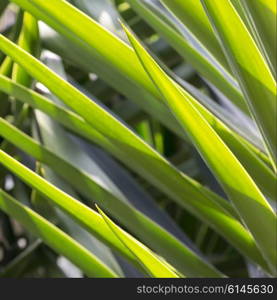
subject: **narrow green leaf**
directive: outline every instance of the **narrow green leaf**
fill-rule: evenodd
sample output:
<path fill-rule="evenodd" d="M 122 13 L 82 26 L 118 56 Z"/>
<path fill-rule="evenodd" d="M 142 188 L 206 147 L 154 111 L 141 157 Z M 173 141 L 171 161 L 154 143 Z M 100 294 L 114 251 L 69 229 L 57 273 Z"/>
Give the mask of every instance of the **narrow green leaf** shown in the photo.
<path fill-rule="evenodd" d="M 276 174 L 264 163 L 264 159 L 260 152 L 251 144 L 241 136 L 237 133 L 226 126 L 220 119 L 215 117 L 212 113 L 192 97 L 192 103 L 198 110 L 212 128 L 230 149 L 254 180 L 260 188 L 263 193 L 267 196 L 273 200 L 276 200 L 276 194 L 275 190 L 276 180 Z M 270 164 L 270 159 L 265 162 Z"/>
<path fill-rule="evenodd" d="M 0 188 L 0 208 L 9 215 L 13 217 L 25 226 L 32 233 L 43 240 L 48 246 L 52 248 L 58 253 L 65 256 L 80 268 L 87 276 L 96 277 L 117 277 L 117 275 L 100 261 L 85 248 L 78 243 L 69 236 L 35 212 L 31 209 L 21 204 L 6 193 Z"/>
<path fill-rule="evenodd" d="M 159 188 L 167 192 L 182 205 L 184 195 L 177 190 L 186 189 L 186 192 L 198 193 L 200 191 L 194 185 L 192 180 L 179 172 L 170 165 L 166 160 L 140 139 L 128 128 L 96 103 L 90 99 L 68 83 L 62 79 L 30 55 L 10 42 L 2 36 L 0 36 L 0 47 L 37 79 L 50 89 L 57 97 L 74 110 L 89 124 L 101 133 L 121 152 L 121 156 L 125 156 L 125 161 L 129 161 L 132 166 L 136 165 L 137 171 L 142 171 L 144 175 L 156 185 L 158 180 Z M 232 213 L 232 210 L 224 200 L 207 190 L 201 188 L 201 194 L 204 192 L 208 198 L 212 197 L 212 200 L 224 207 L 227 211 Z M 178 183 L 182 184 L 177 189 L 172 187 Z M 167 176 L 172 183 L 166 180 L 166 186 L 164 182 Z M 200 195 L 192 195 L 192 198 L 199 198 Z M 143 171 L 147 165 L 148 172 Z M 132 157 L 125 155 L 130 152 Z M 176 192 L 180 195 L 176 198 Z M 161 186 L 159 180 L 163 182 Z M 90 117 L 94 114 L 94 118 Z M 165 177 L 162 172 L 165 172 Z M 116 135 L 117 139 L 114 138 Z"/>
<path fill-rule="evenodd" d="M 142 244 L 141 243 L 119 227 L 110 220 L 98 206 L 97 208 L 98 210 L 107 224 L 123 244 L 136 256 L 138 260 L 148 272 L 151 276 L 160 278 L 162 277 L 169 278 L 173 278 L 180 277 L 173 271 L 173 267 L 167 265 L 163 262 L 149 249 Z"/>
<path fill-rule="evenodd" d="M 123 40 L 127 40 L 125 33 L 121 26 L 119 21 L 120 15 L 115 6 L 110 0 L 93 0 L 95 1 L 87 0 L 70 0 L 70 2 L 85 13 L 90 16 L 97 21 L 106 28 L 117 35 Z"/>
<path fill-rule="evenodd" d="M 271 68 L 272 72 L 276 77 L 276 55 L 277 51 L 276 44 L 276 30 L 277 26 L 276 21 L 277 17 L 276 12 L 276 2 L 273 0 L 258 0 L 254 1 L 250 0 L 241 1 L 241 3 L 244 7 L 249 15 L 250 20 L 257 33 L 260 44 L 265 53 L 266 58 Z"/>
<path fill-rule="evenodd" d="M 233 77 L 216 62 L 209 57 L 204 55 L 200 50 L 196 48 L 185 38 L 180 33 L 165 22 L 160 18 L 142 2 L 137 0 L 128 0 L 132 7 L 159 33 L 169 42 L 171 46 L 201 74 L 212 83 L 241 109 L 247 114 L 249 113 L 248 109 L 243 98 L 243 96 L 236 83 Z M 188 2 L 198 2 L 193 0 Z"/>
<path fill-rule="evenodd" d="M 35 113 L 40 132 L 39 138 L 45 146 L 58 156 L 76 168 L 87 174 L 87 177 L 96 182 L 114 196 L 116 202 L 121 201 L 132 204 L 129 208 L 131 216 L 132 206 L 156 222 L 174 235 L 178 237 L 188 246 L 187 241 L 186 237 L 170 219 L 166 214 L 161 211 L 154 201 L 141 187 L 128 173 L 125 174 L 122 167 L 98 149 L 92 145 L 88 149 L 87 145 L 80 144 L 57 123 L 49 117 L 36 109 Z M 62 78 L 67 78 L 60 59 L 52 53 L 46 52 L 43 55 L 43 61 L 52 69 L 58 73 Z M 77 187 L 76 190 L 88 197 L 93 196 L 93 190 L 88 190 L 86 194 L 81 191 L 85 190 L 87 185 L 80 184 L 73 178 L 73 182 L 72 187 Z M 45 176 L 50 176 L 52 182 L 58 187 L 61 180 L 53 171 L 46 168 Z M 137 227 L 140 232 L 137 236 L 148 235 L 148 230 L 152 227 L 147 224 L 145 226 L 136 226 L 134 223 L 133 228 Z M 121 214 L 117 215 L 117 219 L 123 224 L 125 219 L 123 212 L 124 210 L 120 209 Z M 64 104 L 55 97 L 51 95 L 47 96 L 55 103 L 63 105 Z M 106 251 L 102 251 L 101 246 L 95 241 L 95 248 L 101 250 L 99 254 L 104 255 Z M 72 192 L 69 185 L 64 183 L 62 186 L 67 188 L 62 190 L 66 191 L 68 190 Z M 100 196 L 98 199 L 99 203 L 105 202 L 105 198 Z M 158 240 L 153 237 L 153 244 L 159 244 Z M 73 194 L 74 199 L 79 198 Z M 126 228 L 132 232 L 131 227 Z M 111 209 L 116 215 L 116 210 Z M 48 134 L 52 132 L 55 134 Z"/>
<path fill-rule="evenodd" d="M 247 255 L 253 255 L 255 261 L 257 260 L 263 265 L 256 250 L 246 251 L 245 247 L 253 248 L 252 239 L 242 228 L 241 224 L 233 218 L 238 214 L 232 212 L 233 208 L 221 198 L 178 171 L 156 152 L 150 147 L 138 138 L 134 133 L 106 111 L 52 72 L 41 63 L 6 39 L 0 35 L 0 48 L 11 56 L 32 75 L 40 81 L 52 91 L 61 100 L 77 112 L 92 126 L 105 136 L 111 145 L 120 155 L 125 157 L 125 162 L 136 168 L 136 172 L 141 172 L 145 178 L 146 178 L 178 203 L 188 209 L 194 214 L 210 223 L 213 228 L 223 234 L 230 241 L 235 244 Z M 241 238 L 245 241 L 241 243 Z"/>
<path fill-rule="evenodd" d="M 78 37 L 82 36 L 86 42 L 93 47 L 84 49 L 83 44 L 73 44 L 73 40 L 68 37 L 71 41 L 71 44 L 67 40 L 55 35 L 52 29 L 43 27 L 42 33 L 45 32 L 46 38 L 50 42 L 46 44 L 51 47 L 67 60 L 75 62 L 76 66 L 80 66 L 89 72 L 95 72 L 107 81 L 110 85 L 124 93 L 128 97 L 135 101 L 138 105 L 158 119 L 169 128 L 182 137 L 184 137 L 179 125 L 174 119 L 162 102 L 155 98 L 160 97 L 155 88 L 148 86 L 149 80 L 143 81 L 145 85 L 138 88 L 139 82 L 133 81 L 131 74 L 122 73 L 118 68 L 114 68 L 111 64 L 111 58 L 109 54 L 113 55 L 113 53 L 102 53 L 103 49 L 98 44 L 98 39 L 94 40 L 92 36 L 90 42 L 85 38 L 83 33 L 78 32 Z M 86 28 L 90 28 L 92 32 L 96 26 L 104 41 L 109 45 L 114 42 L 114 49 L 117 54 L 117 61 L 124 61 L 124 65 L 132 65 L 132 71 L 137 65 L 135 61 L 136 58 L 131 48 L 119 40 L 115 39 L 112 35 L 96 23 L 91 20 L 86 19 Z M 62 6 L 66 6 L 71 12 L 75 16 L 81 17 L 79 12 L 73 8 L 69 6 L 64 2 L 58 1 L 62 11 Z M 41 18 L 37 10 L 32 10 L 33 7 L 29 1 L 30 6 L 26 6 L 21 0 L 20 5 L 24 5 L 24 9 L 31 9 L 34 14 Z M 74 28 L 61 32 L 66 36 Z M 51 23 L 58 32 L 61 27 Z M 145 72 L 141 72 L 140 78 L 147 77 Z M 77 22 L 70 22 L 69 26 L 74 26 L 79 23 Z M 123 53 L 121 47 L 127 49 L 123 56 L 118 56 Z M 44 22 L 47 22 L 47 16 L 43 15 Z M 83 30 L 79 25 L 75 30 Z M 142 68 L 136 70 L 136 73 L 140 73 Z M 154 98 L 151 93 L 156 93 Z M 96 47 L 98 51 L 96 55 L 95 51 Z M 66 50 L 71 48 L 71 52 Z M 41 8 L 40 13 L 44 11 Z M 58 24 L 61 21 L 57 20 Z"/>
<path fill-rule="evenodd" d="M 10 105 L 8 97 L 8 95 L 4 95 L 1 91 L 0 93 L 0 100 L 1 98 L 0 105 L 0 116 L 5 116 L 8 112 Z M 0 75 L 9 76 L 11 72 L 12 68 L 12 62 L 11 58 L 7 56 L 2 63 L 0 67 Z"/>
<path fill-rule="evenodd" d="M 221 42 L 232 69 L 238 80 L 243 91 L 249 107 L 263 136 L 272 160 L 273 167 L 276 171 L 277 144 L 276 142 L 277 130 L 275 122 L 277 118 L 276 84 L 268 66 L 265 60 L 247 29 L 229 0 L 222 1 L 220 0 L 201 0 L 208 14 L 216 32 Z"/>
<path fill-rule="evenodd" d="M 183 244 L 154 222 L 136 209 L 127 202 L 125 198 L 120 197 L 111 193 L 109 189 L 99 182 L 99 179 L 88 175 L 86 171 L 75 166 L 57 156 L 22 133 L 10 125 L 4 120 L 0 118 L 1 135 L 37 159 L 47 164 L 58 174 L 72 184 L 78 191 L 89 199 L 93 196 L 96 202 L 101 205 L 130 230 L 136 234 L 141 240 L 145 242 L 163 256 L 170 262 L 181 270 L 185 271 L 192 276 L 209 276 L 220 276 L 219 272 L 195 254 Z"/>
<path fill-rule="evenodd" d="M 64 40 L 57 40 L 44 26 L 43 31 L 47 31 L 46 35 L 49 39 L 51 44 L 55 44 L 54 48 L 58 47 L 63 54 L 70 58 L 78 67 L 80 60 L 82 68 L 91 72 L 95 72 L 107 81 L 111 86 L 124 92 L 125 96 L 135 101 L 138 105 L 158 119 L 169 128 L 182 137 L 183 135 L 179 125 L 160 100 L 160 96 L 149 78 L 141 66 L 132 48 L 104 28 L 99 24 L 70 5 L 65 1 L 56 0 L 48 1 L 34 0 L 30 1 L 22 0 L 12 0 L 26 10 L 52 27 L 67 38 Z M 57 11 L 63 11 L 67 13 L 68 17 L 64 18 L 62 14 L 57 14 Z M 108 51 L 111 46 L 115 51 Z M 95 35 L 87 34 L 94 31 Z M 68 55 L 68 49 L 71 49 Z M 133 68 L 129 68 L 130 64 Z M 101 38 L 101 43 L 98 42 Z"/>
<path fill-rule="evenodd" d="M 252 238 L 240 224 L 239 227 L 237 221 L 233 222 L 230 216 L 226 216 L 226 212 L 223 212 L 220 206 L 215 206 L 215 203 L 211 202 L 204 202 L 202 198 L 194 194 L 188 193 L 188 189 L 186 186 L 186 201 L 189 201 L 193 199 L 199 199 L 199 201 L 192 201 L 190 205 L 185 206 L 204 221 L 209 223 L 216 231 L 228 240 L 247 256 L 251 256 L 252 259 L 265 267 L 263 260 L 257 250 Z M 60 106 L 54 104 L 46 98 L 26 89 L 20 88 L 18 95 L 18 99 L 22 96 L 34 106 L 44 111 L 58 121 L 74 132 L 82 134 L 85 138 L 98 143 L 132 168 L 137 164 L 136 160 L 131 161 L 127 160 L 126 152 L 122 152 L 109 140 L 87 124 L 84 120 L 74 113 L 67 110 Z M 140 173 L 145 177 L 151 179 L 148 174 L 153 171 L 150 164 L 145 164 L 143 163 L 139 165 L 147 167 L 146 172 Z M 198 184 L 190 179 L 189 182 L 194 185 L 203 196 L 208 191 L 204 189 Z M 12 85 L 8 84 L 6 87 L 7 92 L 16 91 L 19 86 Z M 226 204 L 226 209 L 232 216 L 236 216 L 236 213 L 233 213 L 233 208 L 226 202 L 222 202 Z M 169 170 L 165 174 L 164 178 L 171 176 Z M 166 185 L 170 184 L 167 179 Z M 142 169 L 136 168 L 139 172 Z M 5 83 L 10 83 L 6 79 Z M 173 181 L 176 184 L 177 179 Z M 15 136 L 14 134 L 9 136 Z"/>
<path fill-rule="evenodd" d="M 51 221 L 51 217 L 58 222 L 57 224 L 73 238 L 84 246 L 109 267 L 122 277 L 122 271 L 118 265 L 110 249 L 95 237 L 82 228 L 69 217 L 60 210 L 53 207 L 41 194 L 34 190 L 32 200 L 32 205 L 44 216 L 48 216 L 51 212 L 54 216 L 50 216 L 46 218 Z M 41 112 L 35 111 L 37 122 L 39 129 L 33 128 L 33 134 L 37 139 L 41 138 L 46 143 L 50 146 L 50 149 L 57 149 L 57 151 L 62 148 L 60 145 L 66 146 L 63 139 L 66 139 L 66 132 L 64 131 L 52 120 Z M 41 173 L 37 173 L 60 189 L 79 201 L 78 196 L 74 189 L 51 169 L 48 166 L 38 163 Z M 69 147 L 78 154 L 81 150 L 69 144 Z M 49 135 L 48 129 L 53 130 L 54 134 Z M 62 157 L 66 156 L 65 152 L 61 152 Z M 73 162 L 75 159 L 71 157 Z"/>
<path fill-rule="evenodd" d="M 179 126 L 168 112 L 164 105 L 161 105 L 159 101 L 160 95 L 149 80 L 146 74 L 138 63 L 133 51 L 128 45 L 116 38 L 109 32 L 92 20 L 82 14 L 64 1 L 54 0 L 55 2 L 48 3 L 36 0 L 30 1 L 20 1 L 19 5 L 30 11 L 38 17 L 43 19 L 46 22 L 50 22 L 49 15 L 52 16 L 50 25 L 76 44 L 69 43 L 65 40 L 58 41 L 58 47 L 64 47 L 63 50 L 67 58 L 91 72 L 101 73 L 100 76 L 104 77 L 112 87 L 119 88 L 124 87 L 124 92 L 127 97 L 136 97 L 132 99 L 141 106 L 173 131 L 182 136 L 182 133 Z M 117 54 L 116 59 L 113 58 L 114 54 L 99 45 L 98 38 L 94 39 L 97 36 L 86 35 L 89 30 L 94 31 L 96 30 L 101 37 L 101 40 L 108 45 L 112 44 Z M 57 14 L 53 14 L 56 9 L 57 4 L 62 12 L 65 9 L 69 11 L 72 16 L 72 21 L 75 17 L 77 22 L 66 22 L 61 20 Z M 120 65 L 119 61 L 124 61 L 123 67 L 130 65 L 134 66 L 128 70 L 133 73 L 140 74 L 141 83 L 136 80 L 130 73 L 120 72 L 122 66 L 113 66 L 114 61 Z M 74 31 L 90 47 L 84 47 L 83 43 L 75 43 L 69 34 Z M 82 27 L 78 26 L 78 20 L 85 22 L 86 26 Z M 52 38 L 50 33 L 49 39 L 56 45 L 56 38 Z M 74 55 L 68 56 L 66 49 L 72 49 L 69 54 L 74 52 Z M 62 24 L 68 27 L 67 31 L 57 24 Z M 43 7 L 46 3 L 48 8 L 44 11 Z M 37 11 L 36 6 L 37 4 L 41 9 Z M 142 86 L 145 88 L 138 88 L 138 85 Z M 48 31 L 45 27 L 43 32 Z M 80 51 L 81 48 L 84 52 Z M 97 54 L 95 51 L 97 48 Z M 154 98 L 153 95 L 158 98 Z"/>
<path fill-rule="evenodd" d="M 0 149 L 0 163 L 9 169 L 19 177 L 54 203 L 79 223 L 83 227 L 111 247 L 115 249 L 132 262 L 133 261 L 136 265 L 136 261 L 134 258 L 118 240 L 117 238 L 102 219 L 101 216 L 87 206 L 76 200 L 60 190 L 24 166 Z"/>
<path fill-rule="evenodd" d="M 164 97 L 164 100 L 170 108 L 172 112 L 188 134 L 198 150 L 222 185 L 229 197 L 232 201 L 241 217 L 253 235 L 258 245 L 271 268 L 272 273 L 276 274 L 277 257 L 276 252 L 271 245 L 277 243 L 276 226 L 277 219 L 274 212 L 261 193 L 254 182 L 234 155 L 198 111 L 193 104 L 191 95 L 181 90 L 176 83 L 171 80 L 144 49 L 129 31 L 126 28 L 126 32 L 140 59 L 143 65 L 161 93 Z"/>
<path fill-rule="evenodd" d="M 82 245 L 118 275 L 118 276 L 123 277 L 123 274 L 114 256 L 109 248 L 95 237 L 84 229 L 61 210 L 52 206 L 48 199 L 35 190 L 33 190 L 32 205 L 42 216 L 46 218 L 54 223 L 71 237 Z M 53 183 L 57 187 L 71 196 L 80 201 L 77 196 L 76 192 L 65 182 L 58 176 L 48 167 L 43 165 L 41 168 L 42 172 L 41 176 L 51 183 Z M 49 216 L 50 213 L 53 213 L 54 215 Z"/>
<path fill-rule="evenodd" d="M 95 73 L 110 86 L 124 95 L 128 99 L 134 102 L 137 107 L 150 114 L 175 133 L 183 138 L 183 134 L 179 125 L 176 121 L 170 114 L 165 106 L 149 92 L 146 89 L 139 86 L 132 81 L 130 77 L 122 75 L 117 68 L 111 67 L 107 60 L 99 58 L 97 54 L 76 45 L 71 41 L 56 33 L 54 30 L 42 23 L 41 25 L 42 29 L 42 37 L 44 41 L 44 46 L 48 49 L 57 54 L 74 66 L 89 73 Z M 117 53 L 121 53 L 119 49 Z"/>
<path fill-rule="evenodd" d="M 255 24 L 252 16 L 246 4 L 246 1 L 236 0 L 230 0 L 236 11 L 246 27 L 249 32 L 255 41 L 260 50 L 270 67 L 273 75 L 277 73 L 274 70 L 273 66 L 272 66 L 267 53 L 260 36 L 259 35 L 256 24 Z"/>
<path fill-rule="evenodd" d="M 22 27 L 17 42 L 20 47 L 31 54 L 36 56 L 38 51 L 39 35 L 37 20 L 33 16 L 27 12 L 24 12 L 23 15 Z M 20 83 L 26 87 L 30 87 L 32 83 L 32 79 L 24 69 L 17 64 L 13 64 L 11 77 L 15 82 Z M 23 122 L 22 115 L 27 115 L 26 113 L 29 109 L 27 105 L 23 105 L 15 99 L 12 99 L 12 109 L 16 119 L 21 119 L 21 123 Z M 19 127 L 22 125 L 17 121 Z"/>
<path fill-rule="evenodd" d="M 18 39 L 18 44 L 21 48 L 35 56 L 36 56 L 38 50 L 38 46 L 39 34 L 37 21 L 33 16 L 26 12 L 25 13 L 24 11 L 22 28 Z M 12 74 L 12 79 L 18 83 L 19 83 L 27 87 L 31 86 L 32 78 L 26 73 L 27 72 L 18 65 L 16 63 L 13 67 Z"/>
<path fill-rule="evenodd" d="M 212 114 L 196 101 L 195 104 L 209 123 L 239 159 L 267 196 L 274 200 L 275 196 L 275 177 L 271 170 L 267 167 L 254 155 L 257 155 L 263 159 L 262 153 L 235 133 L 228 129 L 219 119 L 215 118 Z M 28 91 L 17 85 L 4 77 L 0 76 L 0 89 L 21 100 L 30 105 L 43 111 L 74 132 L 90 140 L 99 144 L 114 155 L 119 159 L 126 163 L 125 159 L 125 155 L 119 155 L 106 138 L 85 123 L 80 121 L 82 120 L 73 113 L 54 105 L 41 96 L 29 90 Z M 129 165 L 129 167 L 134 168 L 133 164 Z"/>
<path fill-rule="evenodd" d="M 108 61 L 111 67 L 114 66 L 123 73 L 124 77 L 128 76 L 133 79 L 138 83 L 144 84 L 144 80 L 154 91 L 154 87 L 149 79 L 145 75 L 141 76 L 144 72 L 137 59 L 133 50 L 125 43 L 119 39 L 113 34 L 105 29 L 98 23 L 81 12 L 65 1 L 57 0 L 46 1 L 42 0 L 13 0 L 13 2 L 30 12 L 39 19 L 43 20 L 52 27 L 59 31 L 75 43 L 75 42 L 81 47 L 89 48 L 92 53 L 96 51 Z M 110 48 L 117 49 L 117 51 L 110 51 Z M 126 62 L 122 65 L 122 59 Z M 63 14 L 58 13 L 63 10 Z M 129 68 L 130 64 L 134 67 Z M 98 42 L 101 37 L 101 43 Z M 89 34 L 94 31 L 93 35 Z M 106 44 L 106 48 L 102 46 Z"/>
<path fill-rule="evenodd" d="M 11 73 L 12 69 L 12 60 L 11 58 L 7 56 L 4 60 L 0 67 L 0 74 L 6 76 L 8 76 L 9 77 Z"/>
<path fill-rule="evenodd" d="M 187 1 L 179 0 L 162 0 L 162 2 L 169 10 L 173 12 L 176 16 L 197 38 L 201 42 L 218 60 L 228 71 L 229 66 L 224 54 L 215 36 L 211 25 L 201 4 L 200 0 L 185 0 Z"/>

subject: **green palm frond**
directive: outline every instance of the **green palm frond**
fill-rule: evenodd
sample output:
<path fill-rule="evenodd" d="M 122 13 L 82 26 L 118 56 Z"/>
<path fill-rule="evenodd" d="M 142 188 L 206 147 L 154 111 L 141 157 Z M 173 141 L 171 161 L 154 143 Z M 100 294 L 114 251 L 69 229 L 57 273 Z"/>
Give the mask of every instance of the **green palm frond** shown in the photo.
<path fill-rule="evenodd" d="M 37 270 L 42 269 L 51 277 L 66 277 L 73 271 L 70 261 L 75 267 L 76 276 L 105 277 L 253 277 L 253 269 L 265 276 L 277 276 L 276 225 L 276 65 L 276 8 L 273 0 L 69 0 L 9 0 L 0 3 L 0 254 L 0 277 L 42 277 Z M 27 241 L 23 247 L 18 247 L 21 235 Z M 67 260 L 66 266 L 61 266 L 57 261 L 62 258 Z"/>

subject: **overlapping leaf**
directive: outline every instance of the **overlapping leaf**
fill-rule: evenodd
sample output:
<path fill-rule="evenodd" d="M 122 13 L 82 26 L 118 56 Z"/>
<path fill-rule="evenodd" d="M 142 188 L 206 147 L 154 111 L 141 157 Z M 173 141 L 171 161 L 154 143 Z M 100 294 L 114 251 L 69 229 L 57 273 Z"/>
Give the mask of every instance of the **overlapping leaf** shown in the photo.
<path fill-rule="evenodd" d="M 174 115 L 189 135 L 196 147 L 219 180 L 228 195 L 234 204 L 241 217 L 253 235 L 258 245 L 271 267 L 272 272 L 275 274 L 276 270 L 276 251 L 270 246 L 276 243 L 276 231 L 275 233 L 277 219 L 275 214 L 270 206 L 252 179 L 237 159 L 216 133 L 209 125 L 195 107 L 193 103 L 191 95 L 182 91 L 163 71 L 152 58 L 143 48 L 130 32 L 127 31 L 128 36 L 138 55 L 143 65 L 164 98 L 165 103 L 169 106 Z M 257 227 L 257 216 L 261 218 Z M 225 168 L 221 167 L 225 164 Z"/>
<path fill-rule="evenodd" d="M 243 91 L 249 107 L 262 133 L 272 160 L 273 167 L 276 169 L 276 159 L 277 155 L 276 142 L 277 131 L 275 122 L 277 117 L 276 88 L 276 84 L 273 76 L 261 52 L 236 11 L 230 0 L 223 1 L 217 0 L 213 1 L 207 0 L 201 0 L 208 14 L 224 50 L 228 58 L 233 71 L 237 78 Z M 248 62 L 251 57 L 251 63 Z"/>
<path fill-rule="evenodd" d="M 21 204 L 1 189 L 0 190 L 0 208 L 2 210 L 16 219 L 32 233 L 43 240 L 49 246 L 59 253 L 69 258 L 74 263 L 84 271 L 87 276 L 98 277 L 117 277 L 117 275 L 100 261 L 85 248 L 78 243 L 69 236 L 52 224 L 31 209 Z"/>

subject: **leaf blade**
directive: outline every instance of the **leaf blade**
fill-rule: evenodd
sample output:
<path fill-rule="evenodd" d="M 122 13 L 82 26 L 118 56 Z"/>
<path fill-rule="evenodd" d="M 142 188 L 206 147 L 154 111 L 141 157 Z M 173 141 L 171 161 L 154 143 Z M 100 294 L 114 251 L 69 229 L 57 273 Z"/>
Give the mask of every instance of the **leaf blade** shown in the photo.
<path fill-rule="evenodd" d="M 42 239 L 47 244 L 59 253 L 67 257 L 84 271 L 88 276 L 105 277 L 117 277 L 117 275 L 107 267 L 86 249 L 62 231 L 29 208 L 19 203 L 0 188 L 0 208 L 10 215 L 11 215 L 21 222 L 27 229 Z"/>
<path fill-rule="evenodd" d="M 150 274 L 151 276 L 161 278 L 161 277 L 170 278 L 178 278 L 177 274 L 170 268 L 166 265 L 159 259 L 148 249 L 138 241 L 112 222 L 98 206 L 97 208 L 98 210 L 107 224 L 123 244 L 137 257 L 140 262 Z"/>
<path fill-rule="evenodd" d="M 164 97 L 166 103 L 171 108 L 172 112 L 191 138 L 198 150 L 211 168 L 235 206 L 238 212 L 255 238 L 258 245 L 271 267 L 272 272 L 275 273 L 276 269 L 277 256 L 275 251 L 271 249 L 272 242 L 276 237 L 274 230 L 277 220 L 276 215 L 259 190 L 252 179 L 241 165 L 234 155 L 210 126 L 195 107 L 192 101 L 192 96 L 187 93 L 186 94 L 169 78 L 129 31 L 125 27 L 125 30 L 143 65 L 161 93 Z M 260 222 L 263 222 L 263 229 L 257 225 L 257 214 L 259 214 Z M 271 237 L 265 236 L 264 232 L 271 233 Z M 227 171 L 221 167 L 225 164 Z"/>
<path fill-rule="evenodd" d="M 219 1 L 201 0 L 217 33 L 218 37 L 222 42 L 223 47 L 226 54 L 243 91 L 249 107 L 263 136 L 272 161 L 273 166 L 276 171 L 276 160 L 277 154 L 276 137 L 277 133 L 275 123 L 277 116 L 276 89 L 276 84 L 268 66 L 253 39 L 236 11 L 230 1 Z M 253 63 L 249 64 L 249 55 Z"/>

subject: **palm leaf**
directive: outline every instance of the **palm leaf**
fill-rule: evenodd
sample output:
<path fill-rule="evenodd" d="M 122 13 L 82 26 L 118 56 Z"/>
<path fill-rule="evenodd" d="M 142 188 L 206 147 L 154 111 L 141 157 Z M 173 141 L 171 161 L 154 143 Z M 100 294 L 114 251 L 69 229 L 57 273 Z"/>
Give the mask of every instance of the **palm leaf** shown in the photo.
<path fill-rule="evenodd" d="M 250 109 L 262 133 L 272 160 L 273 166 L 275 168 L 277 154 L 275 138 L 276 136 L 276 129 L 275 122 L 277 114 L 276 97 L 276 84 L 269 68 L 264 58 L 247 29 L 229 0 L 227 1 L 217 1 L 201 0 L 217 33 L 218 37 L 222 42 L 223 47 L 230 64 L 239 81 L 242 90 L 248 103 Z M 249 64 L 249 57 L 251 57 L 253 63 Z M 247 53 L 243 50 L 247 48 Z"/>
<path fill-rule="evenodd" d="M 21 204 L 2 190 L 0 190 L 0 208 L 15 218 L 30 230 L 35 235 L 39 237 L 48 245 L 56 251 L 66 256 L 86 273 L 86 275 L 94 277 L 116 277 L 118 276 L 94 256 L 86 249 L 55 226 L 29 208 Z"/>
<path fill-rule="evenodd" d="M 174 83 L 162 70 L 131 34 L 130 32 L 126 30 L 127 34 L 139 57 L 143 65 L 161 93 L 164 97 L 165 101 L 170 108 L 177 119 L 189 135 L 198 150 L 204 158 L 221 183 L 229 197 L 233 202 L 243 220 L 253 235 L 258 245 L 271 267 L 271 271 L 275 273 L 276 259 L 276 252 L 271 247 L 273 239 L 277 237 L 274 233 L 273 236 L 265 238 L 264 232 L 272 232 L 272 228 L 276 228 L 277 217 L 249 175 L 229 149 L 220 138 L 213 130 L 193 105 L 191 100 L 192 96 L 180 90 L 177 84 Z M 262 225 L 257 226 L 257 212 L 264 220 Z M 223 164 L 226 164 L 226 170 L 221 168 Z"/>

